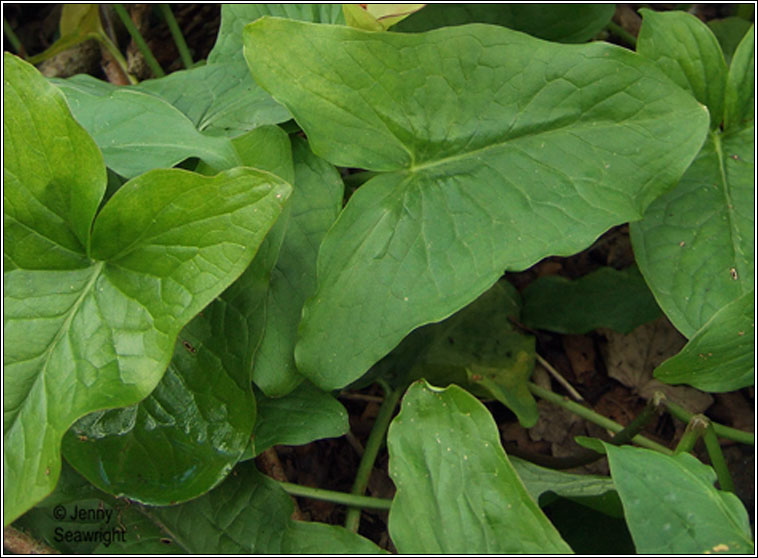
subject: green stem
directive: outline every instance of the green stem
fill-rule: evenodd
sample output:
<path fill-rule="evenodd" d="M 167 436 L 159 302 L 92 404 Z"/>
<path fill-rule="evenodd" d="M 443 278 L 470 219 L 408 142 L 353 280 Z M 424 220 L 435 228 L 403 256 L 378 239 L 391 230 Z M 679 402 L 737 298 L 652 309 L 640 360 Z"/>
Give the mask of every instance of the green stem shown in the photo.
<path fill-rule="evenodd" d="M 737 429 L 725 426 L 711 421 L 716 435 L 720 437 L 730 439 L 748 445 L 754 445 L 754 434 Z M 693 415 L 682 407 L 666 399 L 665 403 L 669 412 L 675 417 L 683 422 L 688 423 L 691 419 Z"/>
<path fill-rule="evenodd" d="M 114 9 L 126 28 L 151 69 L 155 77 L 160 77 L 165 76 L 165 73 L 158 63 L 141 34 L 133 22 L 122 4 L 113 4 Z"/>
<path fill-rule="evenodd" d="M 704 433 L 708 426 L 708 419 L 702 415 L 694 415 L 688 423 L 685 431 L 675 449 L 674 454 L 678 455 L 682 453 L 689 453 L 693 451 L 696 442 Z"/>
<path fill-rule="evenodd" d="M 637 48 L 636 47 L 637 40 L 635 36 L 630 33 L 625 29 L 619 25 L 612 21 L 607 24 L 606 29 L 613 35 L 614 35 L 633 48 Z"/>
<path fill-rule="evenodd" d="M 566 457 L 555 457 L 536 454 L 526 454 L 516 449 L 509 450 L 508 453 L 528 460 L 540 465 L 556 469 L 564 469 L 573 468 L 589 464 L 600 459 L 603 455 L 591 450 L 583 448 L 580 452 L 575 455 Z M 658 397 L 650 400 L 641 413 L 608 442 L 614 445 L 620 445 L 625 444 L 634 439 L 650 422 L 660 408 L 661 401 Z"/>
<path fill-rule="evenodd" d="M 5 18 L 3 16 L 3 23 L 4 33 L 7 38 L 17 54 L 25 58 L 26 58 L 24 48 L 20 40 L 13 30 L 12 28 Z"/>
<path fill-rule="evenodd" d="M 94 38 L 101 43 L 108 51 L 114 59 L 132 85 L 136 85 L 138 81 L 132 74 L 128 72 L 128 66 L 127 62 L 120 51 L 107 35 L 103 32 L 91 35 Z"/>
<path fill-rule="evenodd" d="M 532 393 L 544 399 L 562 407 L 570 411 L 587 420 L 615 433 L 621 432 L 625 427 L 601 415 L 590 409 L 543 388 L 537 385 L 532 382 L 528 382 L 528 387 Z M 672 455 L 672 451 L 660 444 L 638 434 L 632 437 L 631 441 L 639 445 L 668 455 Z"/>
<path fill-rule="evenodd" d="M 331 502 L 360 508 L 371 509 L 389 510 L 392 503 L 392 499 L 384 499 L 346 493 L 317 488 L 310 487 L 284 482 L 277 482 L 288 494 L 296 496 Z"/>
<path fill-rule="evenodd" d="M 401 389 L 392 389 L 384 383 L 385 393 L 385 398 L 379 410 L 373 427 L 365 446 L 363 455 L 357 471 L 354 483 L 351 491 L 353 495 L 362 496 L 366 489 L 371 471 L 379 451 L 384 441 L 386 432 L 392 419 L 393 413 L 402 393 Z M 352 532 L 357 532 L 360 520 L 361 508 L 351 507 L 347 512 L 345 523 L 345 527 Z"/>
<path fill-rule="evenodd" d="M 168 26 L 177 47 L 179 54 L 184 66 L 188 69 L 193 66 L 193 61 L 189 49 L 177 22 L 168 4 L 160 4 L 159 6 L 162 14 Z"/>
<path fill-rule="evenodd" d="M 735 487 L 715 431 L 713 423 L 710 422 L 703 436 L 704 441 L 712 466 L 716 472 L 720 488 L 726 491 L 735 493 Z"/>

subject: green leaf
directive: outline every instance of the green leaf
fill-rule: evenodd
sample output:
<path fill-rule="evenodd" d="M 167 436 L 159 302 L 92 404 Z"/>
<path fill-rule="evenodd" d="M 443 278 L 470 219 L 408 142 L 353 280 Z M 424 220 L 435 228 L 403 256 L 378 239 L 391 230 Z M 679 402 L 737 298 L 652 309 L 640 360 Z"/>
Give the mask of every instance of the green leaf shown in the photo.
<path fill-rule="evenodd" d="M 754 161 L 755 155 L 753 110 L 754 86 L 752 76 L 754 61 L 753 33 L 748 33 L 735 54 L 727 77 L 720 76 L 723 87 L 715 83 L 708 84 L 709 90 L 724 92 L 724 132 L 713 129 L 699 154 L 675 188 L 658 199 L 648 208 L 642 221 L 631 224 L 630 231 L 637 262 L 658 303 L 672 323 L 687 337 L 691 337 L 721 308 L 731 301 L 753 289 L 754 275 Z M 652 47 L 669 48 L 658 41 L 649 42 L 647 56 L 667 57 L 669 52 L 655 53 Z M 710 36 L 698 31 L 700 40 L 711 42 Z M 656 32 L 664 36 L 669 30 L 657 28 Z M 711 79 L 718 79 L 718 74 L 709 74 Z"/>
<path fill-rule="evenodd" d="M 109 87 L 93 84 L 91 79 L 82 86 L 82 81 L 57 80 L 56 84 L 65 94 L 74 117 L 88 131 L 102 151 L 107 166 L 124 177 L 131 178 L 152 169 L 171 167 L 189 157 L 199 157 L 215 167 L 230 168 L 241 164 L 228 139 L 208 136 L 199 132 L 184 114 L 159 97 L 130 88 L 116 88 L 108 92 Z"/>
<path fill-rule="evenodd" d="M 751 26 L 751 22 L 739 17 L 726 17 L 728 18 L 711 20 L 706 23 L 716 37 L 722 49 L 726 63 L 730 64 L 733 54 L 741 41 Z"/>
<path fill-rule="evenodd" d="M 510 461 L 529 494 L 538 503 L 544 494 L 551 492 L 560 496 L 578 498 L 603 495 L 615 491 L 613 481 L 608 477 L 596 475 L 576 474 L 568 473 L 539 466 L 525 460 L 515 457 L 509 457 Z"/>
<path fill-rule="evenodd" d="M 754 275 L 754 133 L 751 125 L 738 132 L 723 135 L 713 132 L 700 153 L 676 187 L 651 204 L 642 221 L 630 224 L 630 233 L 637 262 L 659 305 L 680 332 L 690 338 L 724 305 L 753 289 Z"/>
<path fill-rule="evenodd" d="M 725 114 L 724 127 L 727 132 L 737 132 L 749 128 L 754 129 L 755 79 L 755 60 L 754 51 L 755 47 L 754 26 L 751 26 L 743 38 L 736 50 L 731 64 L 727 80 L 725 96 Z"/>
<path fill-rule="evenodd" d="M 135 89 L 160 97 L 172 105 L 187 116 L 198 130 L 210 135 L 238 136 L 243 133 L 263 125 L 276 124 L 289 120 L 291 116 L 288 111 L 254 83 L 243 59 L 236 62 L 220 62 L 175 72 L 165 77 L 143 81 Z"/>
<path fill-rule="evenodd" d="M 208 64 L 214 64 L 220 62 L 238 61 L 243 62 L 242 50 L 243 46 L 242 33 L 245 25 L 267 15 L 297 20 L 321 23 L 331 23 L 344 24 L 344 17 L 341 6 L 337 4 L 224 4 L 221 10 L 221 24 L 216 42 L 208 57 Z"/>
<path fill-rule="evenodd" d="M 340 437 L 349 430 L 347 411 L 333 396 L 322 391 L 306 381 L 302 383 L 290 393 L 282 397 L 270 398 L 257 392 L 258 412 L 259 418 L 255 425 L 254 438 L 254 456 L 275 445 L 303 445 L 318 439 Z"/>
<path fill-rule="evenodd" d="M 389 471 L 397 489 L 389 517 L 390 536 L 401 554 L 461 554 L 570 553 L 571 549 L 563 541 L 524 487 L 502 448 L 497 427 L 488 411 L 479 401 L 460 387 L 453 385 L 443 390 L 419 380 L 410 386 L 403 399 L 401 410 L 390 425 L 387 443 L 390 456 Z"/>
<path fill-rule="evenodd" d="M 750 291 L 729 303 L 714 314 L 702 328 L 698 330 L 681 352 L 663 363 L 654 372 L 655 377 L 664 382 L 671 384 L 685 383 L 706 392 L 722 392 L 733 391 L 754 384 L 754 342 L 755 338 L 754 315 L 754 291 Z"/>
<path fill-rule="evenodd" d="M 548 40 L 567 43 L 580 43 L 589 40 L 604 28 L 613 16 L 616 7 L 612 4 L 556 5 L 528 4 L 451 4 L 428 4 L 425 8 L 401 22 L 392 30 L 408 32 L 421 32 L 442 27 L 474 23 L 486 23 L 500 25 Z"/>
<path fill-rule="evenodd" d="M 268 173 L 251 169 L 237 169 L 208 178 L 179 170 L 154 171 L 130 181 L 115 193 L 94 221 L 95 213 L 105 190 L 106 170 L 96 146 L 69 113 L 63 96 L 28 64 L 6 54 L 4 81 L 4 343 L 4 467 L 7 483 L 4 493 L 6 525 L 53 490 L 60 471 L 59 446 L 64 433 L 76 419 L 92 411 L 134 404 L 152 391 L 167 367 L 178 331 L 246 268 L 290 193 L 290 185 Z"/>
<path fill-rule="evenodd" d="M 316 261 L 319 245 L 325 233 L 335 220 L 342 206 L 344 187 L 338 172 L 333 166 L 313 154 L 304 140 L 292 137 L 292 146 L 296 187 L 291 199 L 291 213 L 288 227 L 282 243 L 277 262 L 271 273 L 266 302 L 267 307 L 265 329 L 254 356 L 253 380 L 266 394 L 275 397 L 289 393 L 303 378 L 297 369 L 294 358 L 294 351 L 298 327 L 304 302 L 316 290 Z"/>
<path fill-rule="evenodd" d="M 726 83 L 727 68 L 723 54 L 716 38 L 707 25 L 692 14 L 680 11 L 658 12 L 648 9 L 640 9 L 643 19 L 637 42 L 637 52 L 652 60 L 675 82 L 681 87 L 691 92 L 696 99 L 707 106 L 711 115 L 711 128 L 716 128 L 722 123 L 724 112 L 724 90 Z"/>
<path fill-rule="evenodd" d="M 500 281 L 471 304 L 444 321 L 424 327 L 411 334 L 400 347 L 400 359 L 408 362 L 409 372 L 403 376 L 400 383 L 404 387 L 411 381 L 422 378 L 436 385 L 444 386 L 455 383 L 482 397 L 496 399 L 513 411 L 523 426 L 528 428 L 534 425 L 538 418 L 537 406 L 527 386 L 534 368 L 535 354 L 535 338 L 518 332 L 511 320 L 519 318 L 520 298 L 515 288 L 507 282 Z"/>
<path fill-rule="evenodd" d="M 529 327 L 571 334 L 583 334 L 600 327 L 606 327 L 622 333 L 628 333 L 640 325 L 656 319 L 661 312 L 637 267 L 633 266 L 621 271 L 606 266 L 577 279 L 571 280 L 558 276 L 547 276 L 539 278 L 527 286 L 522 293 L 524 303 L 520 321 Z"/>
<path fill-rule="evenodd" d="M 225 482 L 206 495 L 181 505 L 155 508 L 135 506 L 148 520 L 149 524 L 160 529 L 175 553 L 202 554 L 301 554 L 307 553 L 330 554 L 373 554 L 384 552 L 370 541 L 341 527 L 319 523 L 307 523 L 290 520 L 293 508 L 292 499 L 271 479 L 258 472 L 253 462 L 237 466 Z M 126 524 L 128 548 L 117 541 L 108 548 L 109 552 L 117 553 L 127 548 L 132 553 L 152 552 L 155 545 L 154 537 L 136 541 L 133 532 L 135 525 Z"/>
<path fill-rule="evenodd" d="M 192 499 L 206 492 L 223 479 L 239 459 L 249 443 L 255 421 L 255 400 L 249 384 L 253 353 L 260 340 L 265 322 L 265 301 L 271 269 L 276 259 L 286 221 L 282 215 L 267 236 L 252 263 L 239 279 L 182 329 L 169 369 L 151 395 L 137 406 L 111 411 L 101 411 L 83 418 L 71 429 L 64 440 L 64 455 L 73 466 L 103 491 L 153 505 L 167 505 Z M 265 126 L 231 140 L 240 158 L 247 165 L 265 169 L 292 183 L 294 176 L 289 137 L 276 126 Z M 216 172 L 200 163 L 198 171 Z"/>
<path fill-rule="evenodd" d="M 707 112 L 641 56 L 607 44 L 568 46 L 547 43 L 504 28 L 484 25 L 459 26 L 416 35 L 366 32 L 342 27 L 263 18 L 245 28 L 246 58 L 257 81 L 289 109 L 306 133 L 314 153 L 337 165 L 382 171 L 358 189 L 321 245 L 318 267 L 319 288 L 304 308 L 296 357 L 300 371 L 323 389 L 341 387 L 358 377 L 416 327 L 448 317 L 493 285 L 506 269 L 521 270 L 550 254 L 568 255 L 584 248 L 610 226 L 640 217 L 647 204 L 677 180 L 700 145 L 707 126 Z"/>
<path fill-rule="evenodd" d="M 214 303 L 183 329 L 176 344 L 171 364 L 158 385 L 148 397 L 137 405 L 123 409 L 95 412 L 77 421 L 64 437 L 63 452 L 67 461 L 96 486 L 107 493 L 154 505 L 167 505 L 192 499 L 206 492 L 225 478 L 247 446 L 255 424 L 256 406 L 249 384 L 249 371 L 224 351 L 231 348 L 223 335 L 232 333 L 217 329 L 224 322 L 215 314 L 218 304 Z"/>
<path fill-rule="evenodd" d="M 746 509 L 734 494 L 718 490 L 713 486 L 716 476 L 712 469 L 685 452 L 675 456 L 666 456 L 650 450 L 628 446 L 615 446 L 603 442 L 607 454 L 612 476 L 626 513 L 626 520 L 639 554 L 682 554 L 727 553 L 751 554 L 753 550 L 752 536 Z"/>

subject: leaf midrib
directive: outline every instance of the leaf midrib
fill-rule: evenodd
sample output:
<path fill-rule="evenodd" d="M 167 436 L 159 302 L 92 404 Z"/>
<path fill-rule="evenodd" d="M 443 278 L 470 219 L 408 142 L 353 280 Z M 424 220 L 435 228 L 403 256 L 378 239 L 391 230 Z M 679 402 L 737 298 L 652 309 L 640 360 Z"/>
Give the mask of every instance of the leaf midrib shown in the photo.
<path fill-rule="evenodd" d="M 41 369 L 30 386 L 29 392 L 31 392 L 40 380 L 45 378 L 48 373 L 48 366 L 50 362 L 50 356 L 55 347 L 59 344 L 64 335 L 69 329 L 71 322 L 78 311 L 82 303 L 86 297 L 91 291 L 96 280 L 100 277 L 104 262 L 94 262 L 92 275 L 86 285 L 82 288 L 80 296 L 76 300 L 69 309 L 66 316 L 58 330 L 55 336 L 39 356 L 44 359 Z M 9 431 L 15 427 L 23 409 L 29 404 L 29 399 L 27 396 L 23 401 L 15 415 L 11 420 L 11 424 L 6 431 Z M 53 426 L 53 422 L 48 421 L 48 425 Z"/>

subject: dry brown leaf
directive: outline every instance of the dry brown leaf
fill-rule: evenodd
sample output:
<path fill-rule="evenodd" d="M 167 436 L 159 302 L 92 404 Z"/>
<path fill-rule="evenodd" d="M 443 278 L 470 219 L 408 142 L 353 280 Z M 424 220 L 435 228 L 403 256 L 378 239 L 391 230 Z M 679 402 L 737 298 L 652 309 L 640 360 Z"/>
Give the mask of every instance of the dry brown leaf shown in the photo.
<path fill-rule="evenodd" d="M 608 339 L 604 352 L 604 358 L 609 376 L 617 380 L 645 399 L 651 398 L 656 391 L 661 391 L 674 402 L 684 407 L 692 413 L 701 413 L 713 403 L 713 398 L 708 394 L 687 386 L 673 386 L 665 384 L 653 378 L 653 370 L 665 360 L 678 353 L 686 343 L 686 339 L 675 329 L 665 317 L 641 326 L 629 334 L 621 334 L 608 329 L 597 330 Z"/>

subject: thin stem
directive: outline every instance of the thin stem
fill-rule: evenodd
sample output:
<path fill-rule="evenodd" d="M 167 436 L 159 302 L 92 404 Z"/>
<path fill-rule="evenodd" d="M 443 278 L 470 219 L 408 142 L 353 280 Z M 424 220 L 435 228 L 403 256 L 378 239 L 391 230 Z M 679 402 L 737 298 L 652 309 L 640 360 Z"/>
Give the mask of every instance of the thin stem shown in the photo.
<path fill-rule="evenodd" d="M 177 47 L 179 54 L 184 66 L 188 69 L 192 67 L 193 61 L 189 49 L 177 22 L 168 4 L 160 4 L 159 6 L 162 14 L 168 26 Z"/>
<path fill-rule="evenodd" d="M 393 389 L 383 383 L 386 395 L 377 415 L 374 425 L 364 448 L 364 452 L 359 465 L 351 492 L 357 496 L 362 496 L 366 489 L 371 471 L 379 451 L 382 445 L 396 406 L 402 393 L 401 388 Z M 352 506 L 347 512 L 345 523 L 345 527 L 353 532 L 358 532 L 361 509 Z"/>
<path fill-rule="evenodd" d="M 737 429 L 725 426 L 711 421 L 716 435 L 720 437 L 730 439 L 748 445 L 754 445 L 754 434 Z M 665 403 L 669 412 L 675 417 L 685 423 L 689 422 L 693 415 L 682 407 L 666 399 Z"/>
<path fill-rule="evenodd" d="M 325 501 L 366 509 L 372 509 L 389 510 L 393 500 L 351 494 L 323 489 L 304 486 L 286 482 L 277 482 L 290 495 Z"/>
<path fill-rule="evenodd" d="M 709 422 L 708 427 L 703 435 L 703 439 L 712 465 L 716 472 L 720 488 L 726 491 L 735 493 L 735 487 L 715 431 L 713 423 Z"/>
<path fill-rule="evenodd" d="M 165 76 L 165 73 L 155 58 L 141 34 L 133 22 L 131 18 L 122 4 L 113 4 L 114 9 L 126 28 L 151 69 L 155 77 L 160 77 Z"/>
<path fill-rule="evenodd" d="M 606 26 L 607 30 L 613 35 L 614 35 L 633 48 L 636 48 L 637 38 L 625 29 L 619 25 L 612 21 L 610 21 Z"/>
<path fill-rule="evenodd" d="M 548 362 L 540 355 L 536 353 L 536 359 L 569 393 L 573 398 L 579 401 L 584 401 L 584 399 L 568 381 Z"/>
<path fill-rule="evenodd" d="M 689 453 L 693 451 L 696 442 L 704 433 L 708 426 L 708 421 L 706 417 L 702 415 L 694 415 L 689 422 L 682 437 L 674 450 L 674 454 L 678 455 L 682 453 Z"/>
<path fill-rule="evenodd" d="M 573 468 L 589 464 L 600 459 L 603 455 L 583 447 L 580 452 L 575 455 L 566 457 L 555 457 L 538 454 L 526 454 L 517 450 L 508 450 L 512 454 L 524 458 L 537 464 L 556 469 L 564 469 Z M 622 445 L 632 440 L 645 428 L 660 409 L 661 401 L 657 399 L 651 399 L 640 414 L 608 442 L 614 445 Z"/>
<path fill-rule="evenodd" d="M 562 407 L 577 415 L 606 429 L 616 433 L 621 432 L 625 427 L 601 415 L 590 409 L 543 388 L 537 385 L 532 382 L 528 382 L 527 386 L 533 394 Z M 660 444 L 641 435 L 636 435 L 630 440 L 639 445 L 669 455 L 673 454 L 671 450 Z"/>
<path fill-rule="evenodd" d="M 13 30 L 12 28 L 5 18 L 3 16 L 3 23 L 4 33 L 7 38 L 17 54 L 25 58 L 26 59 L 25 50 L 20 40 Z"/>

